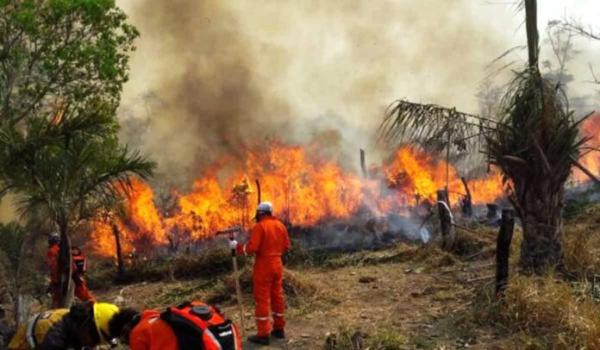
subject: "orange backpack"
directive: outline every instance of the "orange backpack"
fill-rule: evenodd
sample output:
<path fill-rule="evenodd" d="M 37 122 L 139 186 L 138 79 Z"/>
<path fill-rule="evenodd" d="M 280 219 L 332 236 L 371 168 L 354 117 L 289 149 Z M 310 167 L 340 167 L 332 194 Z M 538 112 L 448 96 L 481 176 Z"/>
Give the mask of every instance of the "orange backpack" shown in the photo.
<path fill-rule="evenodd" d="M 194 301 L 184 303 L 176 307 L 169 307 L 165 312 L 161 313 L 161 319 L 167 323 L 175 333 L 178 343 L 179 350 L 242 350 L 241 339 L 237 327 L 228 319 L 224 317 L 218 309 L 201 302 Z"/>

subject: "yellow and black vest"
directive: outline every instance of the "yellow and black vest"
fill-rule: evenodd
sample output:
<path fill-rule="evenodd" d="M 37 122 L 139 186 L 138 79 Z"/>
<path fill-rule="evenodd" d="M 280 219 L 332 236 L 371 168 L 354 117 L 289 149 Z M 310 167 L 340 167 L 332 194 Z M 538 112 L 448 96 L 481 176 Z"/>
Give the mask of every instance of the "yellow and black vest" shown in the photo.
<path fill-rule="evenodd" d="M 62 319 L 64 315 L 68 313 L 70 309 L 56 309 L 43 312 L 35 315 L 24 325 L 20 326 L 15 335 L 12 339 L 8 346 L 8 350 L 34 350 L 37 346 L 43 342 L 45 336 L 52 326 Z"/>

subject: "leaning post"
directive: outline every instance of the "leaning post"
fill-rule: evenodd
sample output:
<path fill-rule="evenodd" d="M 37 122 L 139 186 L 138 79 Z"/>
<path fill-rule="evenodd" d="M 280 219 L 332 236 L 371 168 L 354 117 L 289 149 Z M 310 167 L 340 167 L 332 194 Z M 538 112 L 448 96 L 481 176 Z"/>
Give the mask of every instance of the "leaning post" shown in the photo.
<path fill-rule="evenodd" d="M 514 228 L 514 209 L 504 209 L 502 212 L 501 224 L 497 239 L 496 256 L 496 295 L 501 296 L 506 288 L 508 282 L 510 249 Z"/>
<path fill-rule="evenodd" d="M 456 236 L 455 231 L 453 224 L 453 218 L 447 199 L 447 192 L 443 189 L 437 191 L 438 207 L 438 211 L 440 220 L 440 224 L 442 243 L 442 249 L 449 251 L 454 247 L 455 239 Z"/>
<path fill-rule="evenodd" d="M 360 162 L 362 173 L 364 178 L 368 178 L 368 173 L 366 165 L 366 157 L 364 149 L 360 149 Z"/>

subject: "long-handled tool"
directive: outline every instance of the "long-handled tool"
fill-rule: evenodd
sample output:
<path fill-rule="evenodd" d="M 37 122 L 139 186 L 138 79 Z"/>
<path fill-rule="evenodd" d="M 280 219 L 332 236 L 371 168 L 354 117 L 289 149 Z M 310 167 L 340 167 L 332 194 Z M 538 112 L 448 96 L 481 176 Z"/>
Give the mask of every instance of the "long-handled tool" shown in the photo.
<path fill-rule="evenodd" d="M 239 271 L 237 261 L 236 250 L 231 248 L 232 261 L 233 265 L 234 277 L 235 283 L 236 295 L 238 303 L 240 318 L 241 334 L 243 338 L 245 331 L 245 317 L 243 305 L 241 288 L 239 276 Z M 235 234 L 242 231 L 240 227 L 234 227 L 217 232 L 217 235 L 228 234 L 230 241 L 235 240 Z"/>
<path fill-rule="evenodd" d="M 261 203 L 262 198 L 261 197 L 261 188 L 260 183 L 258 179 L 255 180 L 255 181 L 257 189 L 257 205 Z"/>

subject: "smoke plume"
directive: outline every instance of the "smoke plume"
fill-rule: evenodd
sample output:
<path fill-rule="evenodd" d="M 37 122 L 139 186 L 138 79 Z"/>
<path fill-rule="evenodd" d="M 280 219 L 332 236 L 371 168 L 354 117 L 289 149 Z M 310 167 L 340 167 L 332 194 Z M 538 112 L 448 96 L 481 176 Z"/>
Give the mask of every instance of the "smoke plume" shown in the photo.
<path fill-rule="evenodd" d="M 132 60 L 131 80 L 127 85 L 121 111 L 124 139 L 158 161 L 159 173 L 180 184 L 189 184 L 209 162 L 222 153 L 235 154 L 249 143 L 273 137 L 299 143 L 329 129 L 336 130 L 341 140 L 340 147 L 354 156 L 359 147 L 368 147 L 385 107 L 394 99 L 404 97 L 419 101 L 459 106 L 476 111 L 476 101 L 472 96 L 485 73 L 482 67 L 506 47 L 498 31 L 484 30 L 486 24 L 474 10 L 471 1 L 296 1 L 219 1 L 177 0 L 171 1 L 123 0 L 118 2 L 141 32 L 137 51 Z"/>

